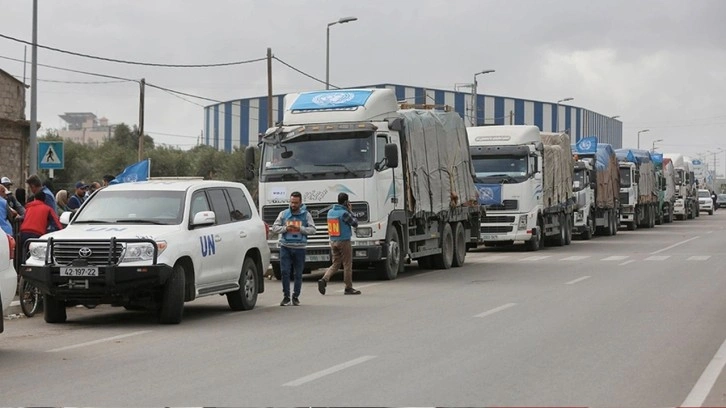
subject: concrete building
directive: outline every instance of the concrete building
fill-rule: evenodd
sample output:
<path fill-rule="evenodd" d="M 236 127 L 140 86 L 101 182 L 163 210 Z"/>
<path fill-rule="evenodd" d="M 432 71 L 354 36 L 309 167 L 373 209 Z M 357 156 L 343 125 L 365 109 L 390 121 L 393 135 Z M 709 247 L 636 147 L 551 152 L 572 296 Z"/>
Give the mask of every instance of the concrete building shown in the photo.
<path fill-rule="evenodd" d="M 113 125 L 109 125 L 108 119 L 104 117 L 98 119 L 94 113 L 88 112 L 68 112 L 58 116 L 65 121 L 67 125 L 58 131 L 59 136 L 65 140 L 73 141 L 79 143 L 96 146 L 100 145 L 105 141 L 111 138 L 113 130 Z"/>
<path fill-rule="evenodd" d="M 467 126 L 484 125 L 524 124 L 537 126 L 544 132 L 569 131 L 574 143 L 583 137 L 596 136 L 601 143 L 609 143 L 615 148 L 622 148 L 622 122 L 602 114 L 584 108 L 545 101 L 539 101 L 510 97 L 478 94 L 474 105 L 473 93 L 417 87 L 395 84 L 375 84 L 356 88 L 389 88 L 395 91 L 399 102 L 420 105 L 448 105 L 463 118 Z M 230 153 L 235 147 L 246 146 L 257 142 L 259 134 L 268 128 L 267 97 L 255 97 L 228 101 L 204 107 L 204 137 L 202 143 Z M 272 96 L 272 113 L 275 123 L 282 120 L 284 94 Z M 476 106 L 477 114 L 473 115 L 472 106 Z"/>
<path fill-rule="evenodd" d="M 16 187 L 24 187 L 24 182 L 27 177 L 28 164 L 29 136 L 30 123 L 25 116 L 25 94 L 26 86 L 20 81 L 0 68 L 0 177 L 10 177 Z"/>

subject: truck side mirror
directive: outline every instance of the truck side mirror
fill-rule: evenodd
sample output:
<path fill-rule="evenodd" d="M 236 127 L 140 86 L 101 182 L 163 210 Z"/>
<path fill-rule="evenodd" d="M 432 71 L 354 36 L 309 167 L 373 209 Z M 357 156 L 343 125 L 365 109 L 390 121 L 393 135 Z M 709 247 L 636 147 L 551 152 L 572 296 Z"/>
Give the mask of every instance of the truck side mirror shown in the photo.
<path fill-rule="evenodd" d="M 595 190 L 596 188 L 596 183 L 594 182 L 590 182 L 590 189 Z"/>
<path fill-rule="evenodd" d="M 389 168 L 398 168 L 398 145 L 391 143 L 389 143 L 384 146 L 384 152 L 386 160 L 386 163 Z"/>
<path fill-rule="evenodd" d="M 254 177 L 255 160 L 256 148 L 252 146 L 248 146 L 245 150 L 245 171 L 244 178 L 251 181 Z"/>

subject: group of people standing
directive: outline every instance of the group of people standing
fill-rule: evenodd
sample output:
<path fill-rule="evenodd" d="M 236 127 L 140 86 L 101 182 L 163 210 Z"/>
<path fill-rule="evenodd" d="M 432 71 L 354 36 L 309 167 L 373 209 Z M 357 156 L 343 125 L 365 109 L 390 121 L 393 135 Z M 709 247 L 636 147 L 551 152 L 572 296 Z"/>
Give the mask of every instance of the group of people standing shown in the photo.
<path fill-rule="evenodd" d="M 281 211 L 271 227 L 271 233 L 279 234 L 280 252 L 280 267 L 283 290 L 283 299 L 280 306 L 300 305 L 300 297 L 302 286 L 302 276 L 304 268 L 307 237 L 316 232 L 313 216 L 307 210 L 302 201 L 302 195 L 298 192 L 293 192 L 290 197 L 289 208 Z M 352 279 L 352 249 L 351 240 L 353 229 L 359 225 L 353 213 L 348 194 L 344 193 L 339 193 L 336 204 L 327 211 L 327 226 L 332 257 L 332 264 L 318 282 L 318 290 L 323 296 L 326 292 L 327 284 L 332 276 L 342 267 L 344 272 L 344 282 L 345 286 L 344 295 L 360 295 L 360 291 L 353 288 Z M 290 290 L 290 282 L 291 274 L 294 280 L 292 296 Z"/>

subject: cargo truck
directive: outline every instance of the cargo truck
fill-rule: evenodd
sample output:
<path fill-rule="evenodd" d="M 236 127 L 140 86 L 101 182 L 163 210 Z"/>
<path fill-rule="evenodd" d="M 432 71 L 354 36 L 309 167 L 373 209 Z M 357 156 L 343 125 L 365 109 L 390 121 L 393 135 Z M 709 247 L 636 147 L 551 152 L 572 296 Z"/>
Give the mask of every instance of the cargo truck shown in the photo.
<path fill-rule="evenodd" d="M 573 161 L 569 134 L 542 134 L 537 126 L 485 126 L 467 128 L 480 202 L 485 208 L 486 213 L 482 220 L 479 238 L 486 246 L 509 245 L 517 241 L 524 241 L 527 250 L 539 250 L 546 242 L 559 246 L 569 244 L 572 236 L 571 224 L 574 202 L 572 189 Z"/>
<path fill-rule="evenodd" d="M 258 199 L 263 219 L 271 224 L 280 212 L 288 208 L 289 196 L 294 191 L 300 192 L 307 209 L 313 216 L 317 232 L 307 238 L 306 268 L 312 269 L 330 266 L 331 260 L 327 211 L 335 205 L 339 192 L 347 193 L 358 223 L 352 238 L 354 269 L 374 267 L 381 279 L 395 279 L 407 262 L 417 261 L 420 267 L 445 269 L 463 265 L 467 250 L 477 246 L 480 215 L 465 125 L 456 112 L 431 109 L 401 109 L 391 89 L 350 89 L 287 94 L 284 99 L 283 123 L 267 130 L 260 142 L 259 187 Z M 280 261 L 277 237 L 270 237 L 271 261 L 274 274 L 280 278 Z M 256 154 L 254 146 L 246 151 L 247 164 L 254 164 Z M 248 178 L 253 175 L 253 169 L 248 169 Z"/>
<path fill-rule="evenodd" d="M 655 166 L 649 152 L 632 149 L 619 149 L 614 152 L 619 160 L 620 178 L 620 223 L 625 225 L 628 230 L 634 230 L 638 227 L 651 228 L 655 226 L 658 209 L 658 193 Z"/>
<path fill-rule="evenodd" d="M 575 155 L 573 189 L 575 196 L 576 208 L 573 214 L 573 233 L 578 235 L 585 240 L 591 239 L 594 234 L 609 236 L 617 233 L 619 222 L 619 200 L 620 176 L 617 158 L 611 145 L 597 142 L 595 136 L 582 139 L 572 147 Z"/>
<path fill-rule="evenodd" d="M 698 203 L 696 195 L 697 188 L 695 184 L 695 179 L 693 171 L 692 162 L 688 157 L 678 153 L 665 153 L 663 159 L 671 159 L 675 172 L 675 194 L 676 198 L 673 205 L 673 213 L 676 220 L 693 219 L 698 211 Z"/>
<path fill-rule="evenodd" d="M 658 184 L 659 213 L 656 219 L 656 226 L 665 223 L 671 223 L 673 220 L 673 209 L 676 198 L 675 193 L 675 172 L 671 159 L 664 158 L 662 154 L 654 153 L 652 156 L 656 169 Z"/>

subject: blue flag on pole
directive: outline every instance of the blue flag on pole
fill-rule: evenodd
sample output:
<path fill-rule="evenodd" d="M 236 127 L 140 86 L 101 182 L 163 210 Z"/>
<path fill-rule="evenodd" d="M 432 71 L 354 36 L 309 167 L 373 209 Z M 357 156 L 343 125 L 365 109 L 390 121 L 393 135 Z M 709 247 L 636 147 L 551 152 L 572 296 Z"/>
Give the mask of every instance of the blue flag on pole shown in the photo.
<path fill-rule="evenodd" d="M 124 169 L 123 172 L 116 176 L 115 180 L 112 180 L 110 184 L 116 184 L 128 182 L 144 181 L 148 180 L 150 169 L 150 159 L 146 159 L 129 166 Z"/>
<path fill-rule="evenodd" d="M 582 139 L 576 143 L 576 149 L 577 153 L 586 154 L 595 154 L 597 151 L 597 138 L 593 136 L 589 137 L 582 138 Z"/>

